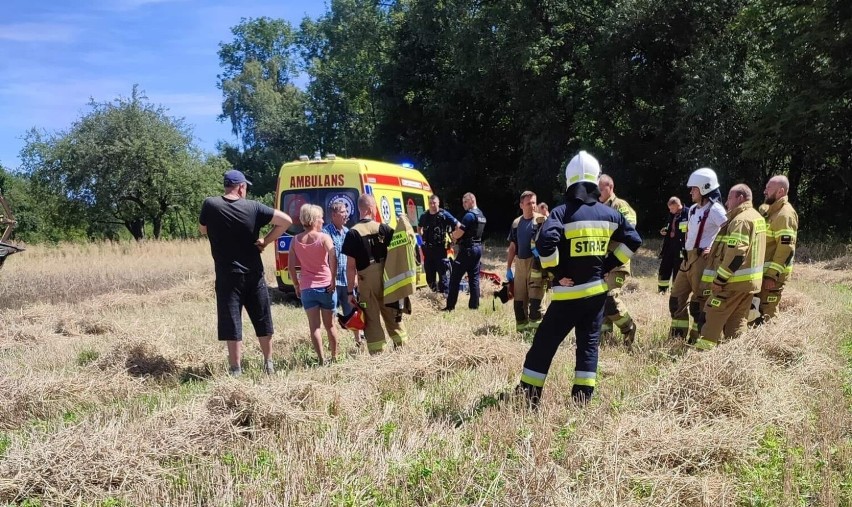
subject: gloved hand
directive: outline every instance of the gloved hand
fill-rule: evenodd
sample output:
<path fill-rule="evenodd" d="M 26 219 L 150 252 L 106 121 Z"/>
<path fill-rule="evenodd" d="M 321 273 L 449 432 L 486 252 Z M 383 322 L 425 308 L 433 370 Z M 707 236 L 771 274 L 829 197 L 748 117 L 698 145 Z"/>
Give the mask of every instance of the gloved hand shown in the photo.
<path fill-rule="evenodd" d="M 506 280 L 510 282 L 514 280 L 514 276 L 513 272 L 511 268 L 508 268 L 506 272 Z"/>

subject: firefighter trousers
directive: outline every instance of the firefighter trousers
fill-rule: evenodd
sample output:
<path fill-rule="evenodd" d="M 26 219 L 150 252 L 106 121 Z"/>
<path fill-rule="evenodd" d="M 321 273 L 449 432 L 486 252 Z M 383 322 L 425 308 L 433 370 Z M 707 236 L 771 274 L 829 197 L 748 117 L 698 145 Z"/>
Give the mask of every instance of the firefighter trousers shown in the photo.
<path fill-rule="evenodd" d="M 544 294 L 542 271 L 537 264 L 534 256 L 527 259 L 515 258 L 514 287 L 514 306 L 517 331 L 521 332 L 533 327 L 537 327 L 542 319 L 541 305 Z"/>
<path fill-rule="evenodd" d="M 630 273 L 623 271 L 612 271 L 607 274 L 605 279 L 608 285 L 608 289 L 604 311 L 604 320 L 603 324 L 606 331 L 610 331 L 614 327 L 619 328 L 623 335 L 628 335 L 633 324 L 633 321 L 622 299 L 623 286 Z"/>
<path fill-rule="evenodd" d="M 535 333 L 532 344 L 525 358 L 520 386 L 535 407 L 537 404 L 554 356 L 559 346 L 571 330 L 575 328 L 576 342 L 575 371 L 572 394 L 577 401 L 589 401 L 596 385 L 600 331 L 603 315 L 606 293 L 582 299 L 554 301 L 550 303 L 542 321 Z"/>
<path fill-rule="evenodd" d="M 671 246 L 667 245 L 662 248 L 660 259 L 661 257 L 658 273 L 658 292 L 663 293 L 669 290 L 678 273 L 681 260 L 681 252 L 677 245 Z"/>
<path fill-rule="evenodd" d="M 363 270 L 358 271 L 359 304 L 363 311 L 365 318 L 365 328 L 364 333 L 367 344 L 367 348 L 370 353 L 377 353 L 384 350 L 386 340 L 384 331 L 381 324 L 382 319 L 395 346 L 400 346 L 407 340 L 408 335 L 401 321 L 399 311 L 383 305 L 384 295 L 383 278 L 384 262 L 372 264 Z"/>
<path fill-rule="evenodd" d="M 759 309 L 760 316 L 758 318 L 759 323 L 764 322 L 774 317 L 777 313 L 778 304 L 780 303 L 784 285 L 783 283 L 778 283 L 775 288 L 771 290 L 767 289 L 762 289 L 758 295 L 760 300 Z"/>
<path fill-rule="evenodd" d="M 687 252 L 687 257 L 681 264 L 673 285 L 669 300 L 669 308 L 672 320 L 671 327 L 671 336 L 684 338 L 688 335 L 691 342 L 697 341 L 699 334 L 698 319 L 707 298 L 701 286 L 701 278 L 708 260 L 702 255 L 700 250 L 693 249 Z M 690 327 L 690 315 L 693 321 Z"/>
<path fill-rule="evenodd" d="M 702 318 L 700 338 L 695 344 L 697 348 L 704 350 L 712 348 L 724 338 L 729 339 L 739 335 L 747 329 L 747 318 L 753 296 L 752 292 L 739 292 L 723 290 L 711 295 L 706 301 Z"/>

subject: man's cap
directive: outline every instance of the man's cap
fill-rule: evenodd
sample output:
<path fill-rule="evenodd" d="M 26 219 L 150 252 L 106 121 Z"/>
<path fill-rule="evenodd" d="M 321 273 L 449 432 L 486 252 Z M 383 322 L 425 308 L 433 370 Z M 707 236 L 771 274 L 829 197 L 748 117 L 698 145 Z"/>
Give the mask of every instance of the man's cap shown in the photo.
<path fill-rule="evenodd" d="M 229 187 L 244 183 L 250 186 L 253 184 L 250 181 L 246 179 L 245 175 L 239 170 L 231 169 L 224 173 L 224 186 Z"/>

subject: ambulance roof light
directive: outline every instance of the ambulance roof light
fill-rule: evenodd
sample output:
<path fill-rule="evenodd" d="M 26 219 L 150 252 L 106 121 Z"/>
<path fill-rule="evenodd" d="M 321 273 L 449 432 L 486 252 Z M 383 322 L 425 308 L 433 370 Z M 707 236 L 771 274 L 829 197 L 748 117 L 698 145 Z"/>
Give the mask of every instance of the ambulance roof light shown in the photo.
<path fill-rule="evenodd" d="M 309 159 L 310 158 L 306 155 L 300 155 L 299 157 L 299 161 L 308 161 Z"/>
<path fill-rule="evenodd" d="M 318 149 L 314 154 L 314 160 L 317 161 L 321 160 L 321 153 Z"/>
<path fill-rule="evenodd" d="M 409 169 L 413 169 L 414 167 L 414 165 L 412 163 L 408 162 L 404 162 L 400 165 L 403 167 Z"/>
<path fill-rule="evenodd" d="M 336 160 L 336 155 L 332 153 L 327 153 L 326 155 L 326 159 L 329 160 Z"/>

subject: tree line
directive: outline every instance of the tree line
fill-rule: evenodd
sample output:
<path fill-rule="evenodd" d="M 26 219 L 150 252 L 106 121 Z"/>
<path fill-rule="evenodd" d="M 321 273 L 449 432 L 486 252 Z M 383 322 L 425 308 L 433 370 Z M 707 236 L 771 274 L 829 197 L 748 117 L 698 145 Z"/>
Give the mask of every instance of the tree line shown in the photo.
<path fill-rule="evenodd" d="M 670 194 L 688 198 L 685 182 L 690 171 L 707 165 L 718 171 L 724 188 L 743 181 L 759 194 L 771 174 L 786 173 L 791 181 L 790 195 L 801 216 L 802 234 L 814 239 L 848 240 L 852 234 L 852 208 L 837 205 L 850 192 L 852 143 L 852 3 L 840 0 L 588 0 L 440 0 L 332 0 L 322 17 L 305 19 L 297 26 L 277 18 L 242 19 L 232 29 L 232 39 L 220 43 L 218 85 L 223 97 L 221 120 L 229 122 L 240 142 L 220 144 L 218 155 L 204 157 L 183 140 L 191 137 L 181 123 L 142 101 L 137 106 L 171 127 L 144 150 L 161 156 L 150 165 L 127 166 L 122 160 L 88 159 L 74 150 L 108 141 L 86 121 L 139 99 L 97 106 L 67 132 L 46 139 L 33 131 L 27 141 L 22 178 L 54 195 L 58 207 L 74 201 L 65 219 L 90 218 L 82 235 L 104 234 L 111 222 L 131 231 L 140 218 L 154 235 L 179 232 L 176 216 L 195 223 L 190 209 L 201 201 L 190 192 L 207 189 L 193 178 L 209 179 L 212 190 L 223 165 L 241 168 L 256 183 L 252 190 L 269 201 L 281 163 L 315 152 L 414 163 L 455 210 L 463 192 L 474 191 L 495 229 L 506 228 L 517 212 L 517 195 L 528 188 L 553 205 L 561 200 L 564 163 L 581 148 L 593 153 L 616 182 L 615 191 L 637 209 L 642 230 L 656 230 L 665 216 L 665 203 Z M 103 193 L 82 184 L 68 164 L 123 174 L 147 173 L 153 183 L 174 173 L 174 182 L 141 200 L 120 179 Z M 176 158 L 170 148 L 181 145 L 187 148 Z"/>

